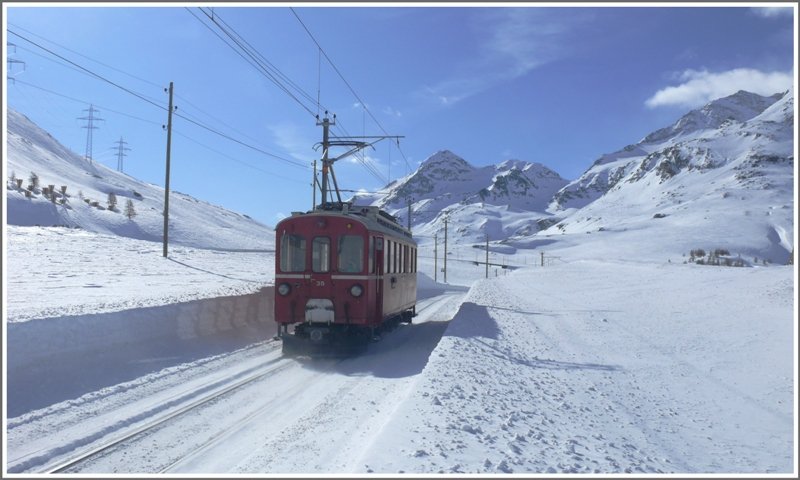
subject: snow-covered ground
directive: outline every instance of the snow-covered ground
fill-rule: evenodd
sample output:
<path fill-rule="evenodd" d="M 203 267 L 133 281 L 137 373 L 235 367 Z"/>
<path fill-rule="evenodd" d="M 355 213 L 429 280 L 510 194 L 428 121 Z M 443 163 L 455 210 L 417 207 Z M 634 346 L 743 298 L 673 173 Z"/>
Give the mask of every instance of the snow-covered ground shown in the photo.
<path fill-rule="evenodd" d="M 412 325 L 395 330 L 360 357 L 342 360 L 282 359 L 269 338 L 237 339 L 212 330 L 202 347 L 156 345 L 148 350 L 125 349 L 102 365 L 107 370 L 86 390 L 69 397 L 65 388 L 37 389 L 35 398 L 9 395 L 23 404 L 8 405 L 6 467 L 10 473 L 45 471 L 64 460 L 143 425 L 246 376 L 270 369 L 261 378 L 68 470 L 86 473 L 363 473 L 623 473 L 791 473 L 795 470 L 794 269 L 787 266 L 728 268 L 660 261 L 590 260 L 591 253 L 563 239 L 547 247 L 561 258 L 541 268 L 537 250 L 510 250 L 503 260 L 522 269 L 498 269 L 488 281 L 472 247 L 453 247 L 448 261 L 448 285 L 432 283 L 433 259 L 421 250 L 420 314 Z M 115 246 L 121 239 L 67 229 L 10 227 L 8 279 L 15 279 L 39 258 L 36 280 L 8 285 L 8 327 L 49 321 L 55 337 L 70 334 L 65 319 L 112 315 L 122 325 L 141 321 L 138 307 L 214 295 L 251 294 L 268 282 L 272 264 L 268 254 L 178 249 L 171 260 L 161 258 L 159 244 L 128 239 L 111 257 L 78 255 L 105 241 Z M 73 355 L 55 372 L 71 371 L 76 382 L 93 357 L 104 363 L 102 336 L 87 336 L 79 347 L 85 355 Z M 67 234 L 59 255 L 32 255 Z M 96 315 L 55 317 L 57 309 Z M 16 345 L 12 352 L 40 348 L 40 344 Z M 132 342 L 147 333 L 129 327 Z M 62 274 L 79 267 L 77 277 Z M 104 370 L 88 368 L 85 376 Z"/>
<path fill-rule="evenodd" d="M 362 457 L 363 468 L 376 472 L 463 473 L 668 473 L 763 473 L 792 472 L 794 463 L 794 436 L 793 339 L 796 335 L 792 312 L 793 276 L 791 267 L 761 269 L 717 268 L 690 265 L 579 261 L 523 270 L 474 285 L 430 359 L 414 391 Z"/>
<path fill-rule="evenodd" d="M 249 294 L 274 281 L 274 251 L 233 252 L 182 246 L 170 246 L 168 258 L 164 258 L 161 243 L 61 227 L 47 228 L 7 226 L 8 301 L 5 308 L 10 323 L 35 319 L 101 313 L 156 306 L 213 297 Z"/>

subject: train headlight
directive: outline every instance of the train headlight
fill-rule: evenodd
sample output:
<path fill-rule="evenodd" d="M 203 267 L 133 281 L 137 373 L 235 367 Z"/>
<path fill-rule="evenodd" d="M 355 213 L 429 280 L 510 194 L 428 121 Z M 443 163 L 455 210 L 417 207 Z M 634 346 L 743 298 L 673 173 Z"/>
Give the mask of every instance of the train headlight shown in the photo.
<path fill-rule="evenodd" d="M 363 292 L 363 288 L 361 285 L 357 284 L 355 285 L 354 285 L 350 288 L 350 292 L 353 297 L 359 297 L 361 296 Z"/>
<path fill-rule="evenodd" d="M 285 296 L 289 294 L 291 290 L 291 286 L 287 283 L 283 283 L 278 286 L 278 292 L 281 296 Z"/>

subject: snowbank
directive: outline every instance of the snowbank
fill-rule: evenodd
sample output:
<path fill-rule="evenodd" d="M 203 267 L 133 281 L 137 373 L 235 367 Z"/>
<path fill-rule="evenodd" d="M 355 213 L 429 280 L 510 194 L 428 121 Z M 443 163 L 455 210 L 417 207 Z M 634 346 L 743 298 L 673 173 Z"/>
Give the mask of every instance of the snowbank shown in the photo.
<path fill-rule="evenodd" d="M 257 342 L 273 336 L 277 332 L 273 318 L 273 290 L 271 286 L 251 295 L 221 297 L 115 312 L 42 319 L 7 324 L 7 346 L 8 415 L 12 417 L 31 410 L 129 380 L 159 369 Z"/>

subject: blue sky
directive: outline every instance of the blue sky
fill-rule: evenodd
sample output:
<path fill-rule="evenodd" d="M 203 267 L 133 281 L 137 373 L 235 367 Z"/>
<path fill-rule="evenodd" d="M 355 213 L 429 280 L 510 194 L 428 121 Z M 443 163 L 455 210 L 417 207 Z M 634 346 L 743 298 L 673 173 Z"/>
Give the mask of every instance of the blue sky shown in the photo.
<path fill-rule="evenodd" d="M 214 35 L 221 34 L 195 3 L 145 7 L 133 5 L 42 7 L 4 3 L 7 53 L 20 63 L 6 63 L 14 80 L 5 82 L 7 105 L 22 112 L 80 155 L 86 150 L 86 130 L 80 120 L 91 101 L 103 119 L 93 137 L 93 158 L 115 169 L 117 161 L 114 143 L 123 137 L 131 149 L 125 159 L 126 174 L 163 186 L 166 138 L 166 85 L 174 81 L 178 113 L 241 142 L 234 142 L 181 118 L 174 118 L 171 188 L 248 215 L 272 226 L 283 214 L 311 208 L 311 161 L 320 154 L 311 148 L 321 139 L 321 128 L 315 125 L 317 91 L 322 107 L 337 115 L 338 135 L 402 135 L 400 150 L 385 140 L 366 153 L 372 172 L 354 159 L 339 161 L 335 170 L 342 189 L 378 191 L 387 180 L 406 175 L 437 150 L 449 149 L 479 167 L 512 158 L 542 163 L 572 181 L 602 154 L 615 151 L 672 122 L 690 109 L 743 88 L 767 95 L 788 89 L 795 82 L 794 8 L 733 7 L 493 7 L 392 7 L 294 6 L 294 10 L 322 47 L 324 55 L 289 8 L 268 5 L 215 8 L 213 12 L 308 96 L 289 96 Z M 30 40 L 130 90 L 133 95 L 89 75 L 31 44 Z"/>

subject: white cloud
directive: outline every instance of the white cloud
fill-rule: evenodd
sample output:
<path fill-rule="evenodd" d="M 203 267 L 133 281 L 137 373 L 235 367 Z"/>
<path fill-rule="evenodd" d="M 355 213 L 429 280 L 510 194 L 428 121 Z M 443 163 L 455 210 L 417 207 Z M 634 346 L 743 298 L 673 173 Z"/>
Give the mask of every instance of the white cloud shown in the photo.
<path fill-rule="evenodd" d="M 779 7 L 752 7 L 751 11 L 757 15 L 766 18 L 774 18 L 784 16 L 793 16 L 794 10 L 791 6 L 783 6 Z"/>
<path fill-rule="evenodd" d="M 381 111 L 385 114 L 391 116 L 397 117 L 401 117 L 403 116 L 402 112 L 396 110 L 390 106 L 387 106 Z"/>
<path fill-rule="evenodd" d="M 666 87 L 658 91 L 644 102 L 649 109 L 664 106 L 697 107 L 714 99 L 724 97 L 743 90 L 762 95 L 770 95 L 789 89 L 793 82 L 792 72 L 762 72 L 758 70 L 746 68 L 739 68 L 723 72 L 713 73 L 706 71 L 685 70 L 679 78 L 683 83 L 679 85 Z"/>

